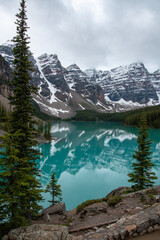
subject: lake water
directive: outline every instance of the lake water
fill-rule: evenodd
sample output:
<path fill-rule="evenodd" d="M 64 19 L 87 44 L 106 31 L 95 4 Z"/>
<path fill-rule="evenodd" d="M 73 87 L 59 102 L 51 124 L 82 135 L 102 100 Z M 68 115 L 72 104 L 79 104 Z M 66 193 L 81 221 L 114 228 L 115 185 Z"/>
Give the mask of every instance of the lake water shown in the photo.
<path fill-rule="evenodd" d="M 126 127 L 119 123 L 101 122 L 61 122 L 57 123 L 52 123 L 51 134 L 59 140 L 54 140 L 50 143 L 41 144 L 38 146 L 40 150 L 45 156 L 40 159 L 39 166 L 41 174 L 41 182 L 44 189 L 49 182 L 51 174 L 55 171 L 58 182 L 61 186 L 64 201 L 68 210 L 74 208 L 79 204 L 86 200 L 91 199 L 101 198 L 114 189 L 121 186 L 129 186 L 127 174 L 132 171 L 132 162 L 134 161 L 132 157 L 134 151 L 137 147 L 137 129 L 133 127 Z M 160 129 L 149 129 L 150 138 L 153 140 L 152 145 L 152 157 L 153 161 L 156 165 L 154 170 L 159 178 L 155 183 L 160 185 Z M 50 205 L 47 201 L 50 197 L 48 193 L 44 195 L 46 201 L 43 204 L 44 208 Z"/>

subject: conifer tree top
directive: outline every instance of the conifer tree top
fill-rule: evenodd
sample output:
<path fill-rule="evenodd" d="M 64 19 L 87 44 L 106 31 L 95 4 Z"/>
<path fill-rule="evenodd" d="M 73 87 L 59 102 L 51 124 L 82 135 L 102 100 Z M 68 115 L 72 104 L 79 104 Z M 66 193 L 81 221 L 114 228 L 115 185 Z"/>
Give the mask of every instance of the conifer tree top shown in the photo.
<path fill-rule="evenodd" d="M 157 179 L 157 178 L 154 172 L 152 172 L 152 167 L 154 167 L 154 163 L 151 160 L 151 155 L 152 153 L 150 149 L 152 141 L 153 140 L 148 139 L 148 130 L 146 118 L 144 114 L 143 114 L 140 120 L 140 124 L 139 125 L 137 141 L 138 145 L 138 148 L 135 152 L 133 156 L 133 157 L 136 161 L 132 164 L 133 168 L 133 172 L 128 174 L 129 178 L 130 178 L 128 181 L 133 183 L 132 187 L 132 190 L 136 191 L 149 187 L 153 186 L 154 181 L 153 180 Z"/>

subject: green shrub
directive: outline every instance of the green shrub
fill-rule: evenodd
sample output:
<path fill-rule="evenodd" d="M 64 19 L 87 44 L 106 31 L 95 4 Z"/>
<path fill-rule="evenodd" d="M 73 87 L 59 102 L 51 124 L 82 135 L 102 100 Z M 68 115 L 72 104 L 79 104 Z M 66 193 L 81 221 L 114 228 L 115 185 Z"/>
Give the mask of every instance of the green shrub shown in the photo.
<path fill-rule="evenodd" d="M 77 213 L 81 212 L 84 208 L 95 203 L 96 203 L 102 202 L 102 199 L 94 199 L 92 200 L 88 200 L 82 203 L 76 207 L 76 211 Z"/>
<path fill-rule="evenodd" d="M 131 188 L 128 189 L 122 192 L 122 194 L 126 195 L 134 192 Z"/>
<path fill-rule="evenodd" d="M 153 195 L 157 195 L 157 191 L 154 189 L 150 189 L 146 191 L 147 196 L 148 195 L 153 194 Z"/>
<path fill-rule="evenodd" d="M 155 195 L 150 193 L 151 194 L 147 194 L 147 195 L 153 202 L 156 198 Z"/>
<path fill-rule="evenodd" d="M 108 204 L 108 205 L 113 207 L 117 204 L 122 200 L 122 196 L 118 195 L 117 195 L 110 197 L 107 202 Z"/>
<path fill-rule="evenodd" d="M 99 199 L 88 200 L 82 203 L 76 207 L 76 212 L 77 214 L 82 211 L 85 207 L 89 206 L 95 203 L 106 202 L 107 202 L 109 206 L 114 206 L 119 203 L 122 199 L 123 198 L 119 195 L 116 195 L 109 198 L 108 196 L 107 196 L 103 198 Z"/>
<path fill-rule="evenodd" d="M 155 195 L 157 195 L 157 191 L 155 189 L 151 189 L 146 191 L 146 195 L 152 200 L 154 201 L 156 199 Z"/>
<path fill-rule="evenodd" d="M 108 195 L 106 196 L 100 200 L 103 200 L 101 201 L 107 202 L 109 198 Z"/>
<path fill-rule="evenodd" d="M 64 225 L 68 227 L 69 227 L 72 221 L 71 217 L 70 219 L 69 217 L 66 221 L 66 223 Z"/>
<path fill-rule="evenodd" d="M 147 190 L 145 194 L 141 196 L 140 195 L 140 199 L 143 204 L 152 205 L 156 202 L 156 196 L 154 195 L 157 195 L 157 191 L 154 189 L 151 189 Z"/>

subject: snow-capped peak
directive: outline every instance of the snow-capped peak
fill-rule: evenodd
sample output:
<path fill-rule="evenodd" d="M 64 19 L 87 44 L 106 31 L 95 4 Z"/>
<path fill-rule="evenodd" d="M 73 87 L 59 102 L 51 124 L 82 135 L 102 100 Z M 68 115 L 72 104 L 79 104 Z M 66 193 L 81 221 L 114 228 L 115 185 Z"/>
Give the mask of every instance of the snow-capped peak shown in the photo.
<path fill-rule="evenodd" d="M 81 71 L 81 69 L 75 64 L 73 64 L 67 67 L 68 72 L 69 71 Z"/>
<path fill-rule="evenodd" d="M 11 40 L 7 40 L 4 44 L 1 45 L 4 46 L 12 47 L 16 44 Z"/>
<path fill-rule="evenodd" d="M 50 55 L 46 53 L 38 57 L 38 60 L 42 68 L 49 66 L 51 68 L 52 68 L 53 73 L 55 71 L 55 67 L 57 72 L 58 68 L 60 71 L 62 68 L 62 67 L 57 55 L 55 54 L 50 54 Z"/>

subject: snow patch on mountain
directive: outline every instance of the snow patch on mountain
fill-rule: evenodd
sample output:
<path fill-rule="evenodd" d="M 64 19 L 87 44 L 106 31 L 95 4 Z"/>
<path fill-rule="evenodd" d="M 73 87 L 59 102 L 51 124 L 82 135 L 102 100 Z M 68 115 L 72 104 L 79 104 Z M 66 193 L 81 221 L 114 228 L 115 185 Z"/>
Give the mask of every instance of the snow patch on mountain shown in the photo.
<path fill-rule="evenodd" d="M 37 59 L 36 60 L 37 65 L 39 70 L 41 74 L 41 78 L 44 78 L 46 82 L 48 85 L 49 91 L 50 89 L 51 97 L 49 101 L 50 103 L 57 102 L 57 97 L 55 97 L 55 94 L 57 90 L 55 87 L 56 86 L 54 86 L 48 81 L 43 73 L 43 68 L 44 68 L 46 63 L 44 64 L 42 60 L 43 58 L 44 57 L 49 55 L 45 54 L 43 55 Z M 42 90 L 41 85 L 38 87 L 40 87 L 39 94 Z M 50 63 L 52 62 L 50 58 L 49 58 L 48 62 Z"/>
<path fill-rule="evenodd" d="M 79 106 L 83 109 L 81 110 L 85 110 L 85 109 L 80 103 Z"/>
<path fill-rule="evenodd" d="M 6 42 L 1 45 L 5 46 L 10 47 L 13 49 L 14 45 L 15 45 L 13 41 L 11 40 L 7 40 Z"/>
<path fill-rule="evenodd" d="M 45 110 L 52 115 L 57 116 L 55 117 L 59 117 L 59 109 L 57 109 L 47 106 L 43 103 L 37 100 L 37 99 L 33 99 L 37 102 L 37 104 L 43 108 Z"/>

